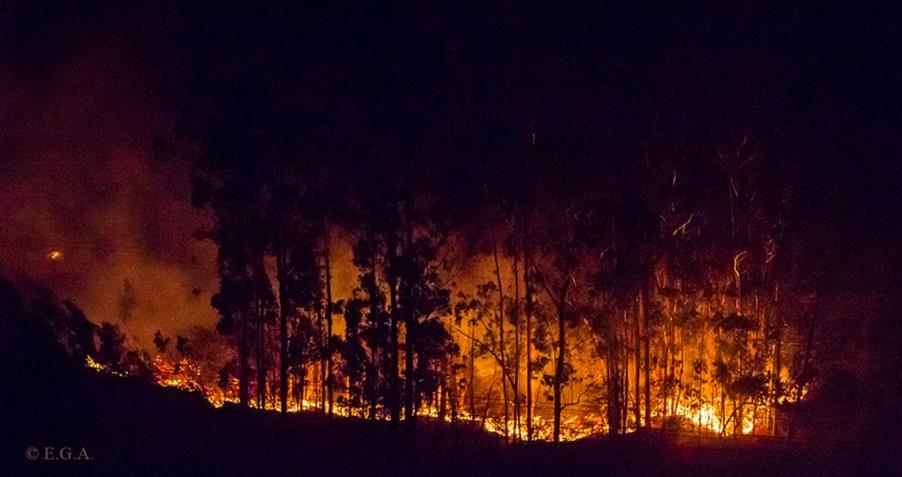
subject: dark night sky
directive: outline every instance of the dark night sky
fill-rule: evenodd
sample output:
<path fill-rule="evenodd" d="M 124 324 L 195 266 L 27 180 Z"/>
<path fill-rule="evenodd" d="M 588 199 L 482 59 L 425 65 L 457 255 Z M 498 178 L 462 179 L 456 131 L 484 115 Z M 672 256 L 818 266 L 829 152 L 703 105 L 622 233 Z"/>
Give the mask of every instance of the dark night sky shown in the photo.
<path fill-rule="evenodd" d="M 498 160 L 492 149 L 525 133 L 531 116 L 541 118 L 537 127 L 553 142 L 578 151 L 585 138 L 597 138 L 613 153 L 629 158 L 653 121 L 694 141 L 701 131 L 750 129 L 792 138 L 804 155 L 804 196 L 814 229 L 837 232 L 824 246 L 838 255 L 836 269 L 863 280 L 846 280 L 842 286 L 858 286 L 882 275 L 897 261 L 899 188 L 900 43 L 897 14 L 860 5 L 832 6 L 814 2 L 798 7 L 674 6 L 613 6 L 588 9 L 528 9 L 510 5 L 479 7 L 426 6 L 364 9 L 349 5 L 328 11 L 310 6 L 224 6 L 217 2 L 189 7 L 170 2 L 14 2 L 0 11 L 0 269 L 45 283 L 82 304 L 91 317 L 110 319 L 124 279 L 134 283 L 144 319 L 132 332 L 214 322 L 208 299 L 215 285 L 214 249 L 190 236 L 206 219 L 189 205 L 188 159 L 198 148 L 185 126 L 205 115 L 205 97 L 244 92 L 242 84 L 260 82 L 295 91 L 294 100 L 329 120 L 311 135 L 349 144 L 348 148 L 380 148 L 385 157 L 418 156 L 414 163 L 397 164 L 388 159 L 380 165 L 429 171 L 453 161 Z M 554 170 L 578 167 L 574 159 L 556 157 L 545 166 Z M 65 260 L 50 263 L 44 256 L 53 248 L 64 251 Z M 175 147 L 161 155 L 155 138 Z"/>

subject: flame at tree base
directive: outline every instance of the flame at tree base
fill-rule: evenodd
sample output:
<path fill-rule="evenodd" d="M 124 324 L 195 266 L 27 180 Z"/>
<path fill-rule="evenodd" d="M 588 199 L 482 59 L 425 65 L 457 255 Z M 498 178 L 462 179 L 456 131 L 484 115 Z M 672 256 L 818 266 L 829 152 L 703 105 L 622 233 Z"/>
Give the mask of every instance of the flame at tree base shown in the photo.
<path fill-rule="evenodd" d="M 240 404 L 237 394 L 238 380 L 232 377 L 226 391 L 215 385 L 203 385 L 200 367 L 185 357 L 173 364 L 157 354 L 152 361 L 152 381 L 156 385 L 178 389 L 199 394 L 214 407 L 219 408 L 228 403 Z M 527 440 L 526 420 L 506 419 L 485 413 L 480 417 L 462 409 L 452 413 L 432 405 L 423 405 L 417 411 L 417 416 L 433 419 L 440 419 L 446 422 L 470 424 L 487 432 L 515 440 Z M 652 413 L 652 422 L 660 422 L 672 418 L 682 419 L 690 428 L 683 427 L 685 431 L 703 433 L 715 436 L 726 436 L 731 434 L 731 422 L 737 418 L 728 414 L 726 428 L 717 407 L 705 402 L 691 405 L 679 404 L 674 408 L 675 414 L 667 416 L 656 413 Z M 563 416 L 560 428 L 560 441 L 572 441 L 610 433 L 600 405 L 599 411 Z M 535 414 L 532 419 L 532 440 L 543 441 L 553 441 L 553 420 Z M 748 405 L 743 407 L 741 426 L 732 433 L 755 434 L 757 412 L 768 408 Z M 300 399 L 287 408 L 289 412 L 324 412 L 324 403 L 320 400 Z M 332 405 L 333 414 L 342 417 L 365 418 L 359 408 L 351 408 L 340 400 Z M 128 372 L 114 371 L 89 356 L 85 360 L 85 366 L 97 372 L 123 377 L 128 376 Z M 262 406 L 251 396 L 248 401 L 248 407 L 278 412 L 280 406 L 276 399 L 265 400 Z M 623 433 L 635 432 L 640 426 L 630 421 Z M 383 408 L 375 417 L 380 420 L 389 420 Z M 806 389 L 801 394 L 803 398 L 808 393 Z M 781 403 L 790 401 L 784 398 Z"/>

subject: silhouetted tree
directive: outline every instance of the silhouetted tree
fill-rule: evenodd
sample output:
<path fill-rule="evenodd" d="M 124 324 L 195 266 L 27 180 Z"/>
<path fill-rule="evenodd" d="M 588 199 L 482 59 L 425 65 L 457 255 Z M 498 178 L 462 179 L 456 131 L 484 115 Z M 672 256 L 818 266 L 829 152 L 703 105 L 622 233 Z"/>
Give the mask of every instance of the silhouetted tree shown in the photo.
<path fill-rule="evenodd" d="M 114 371 L 121 372 L 124 370 L 122 361 L 125 350 L 124 347 L 125 339 L 117 325 L 106 322 L 102 322 L 97 334 L 99 342 L 98 353 L 98 362 Z"/>

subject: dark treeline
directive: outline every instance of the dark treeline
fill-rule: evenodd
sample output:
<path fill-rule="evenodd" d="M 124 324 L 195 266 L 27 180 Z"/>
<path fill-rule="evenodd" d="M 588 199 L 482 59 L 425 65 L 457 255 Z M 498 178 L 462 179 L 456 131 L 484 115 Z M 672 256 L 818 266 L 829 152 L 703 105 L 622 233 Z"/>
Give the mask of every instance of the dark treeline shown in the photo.
<path fill-rule="evenodd" d="M 0 275 L 0 316 L 2 324 L 4 381 L 24 397 L 38 399 L 43 393 L 52 393 L 53 388 L 63 380 L 70 381 L 73 373 L 85 366 L 86 362 L 116 373 L 148 378 L 152 371 L 146 366 L 150 359 L 139 351 L 126 349 L 125 338 L 118 325 L 103 321 L 100 325 L 93 322 L 71 301 L 61 300 L 50 290 L 42 287 L 14 282 Z"/>
<path fill-rule="evenodd" d="M 760 432 L 793 435 L 793 418 L 782 424 L 779 409 L 798 407 L 808 395 L 860 376 L 848 300 L 877 300 L 842 279 L 867 267 L 876 251 L 855 265 L 837 257 L 850 249 L 849 230 L 872 226 L 872 219 L 847 203 L 875 175 L 871 164 L 845 156 L 854 150 L 833 135 L 859 136 L 837 117 L 850 112 L 841 71 L 860 76 L 874 64 L 844 65 L 821 42 L 839 33 L 824 31 L 802 39 L 794 33 L 815 20 L 741 21 L 721 12 L 663 12 L 646 27 L 636 11 L 611 9 L 590 20 L 609 20 L 601 30 L 575 12 L 516 13 L 501 8 L 463 14 L 425 7 L 334 12 L 267 8 L 221 16 L 187 9 L 187 26 L 177 36 L 189 58 L 179 140 L 200 146 L 194 160 L 194 204 L 212 210 L 216 225 L 201 235 L 217 244 L 221 288 L 211 303 L 221 314 L 219 331 L 234 340 L 236 359 L 224 373 L 237 379 L 240 403 L 266 403 L 266 382 L 277 382 L 280 410 L 313 394 L 330 414 L 338 397 L 356 415 L 411 421 L 429 405 L 442 417 L 467 412 L 472 420 L 490 413 L 476 398 L 502 400 L 504 433 L 532 439 L 536 400 L 552 402 L 553 439 L 560 439 L 562 414 L 568 405 L 593 403 L 611 434 L 630 427 L 683 425 L 725 433 Z M 455 271 L 467 258 L 488 263 L 494 279 L 474 285 Z M 336 296 L 333 270 L 353 265 L 358 278 L 351 296 Z M 489 357 L 501 374 L 484 389 L 476 389 L 476 356 Z M 332 263 L 340 243 L 353 249 L 353 264 Z M 855 386 L 848 384 L 831 395 L 838 400 Z M 836 179 L 853 172 L 859 179 Z"/>

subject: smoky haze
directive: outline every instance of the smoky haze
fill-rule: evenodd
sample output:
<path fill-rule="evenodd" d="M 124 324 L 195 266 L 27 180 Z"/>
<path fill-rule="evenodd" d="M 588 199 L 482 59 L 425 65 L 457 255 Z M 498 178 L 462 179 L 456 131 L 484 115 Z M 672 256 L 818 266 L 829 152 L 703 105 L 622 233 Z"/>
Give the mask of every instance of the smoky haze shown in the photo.
<path fill-rule="evenodd" d="M 193 326 L 215 324 L 215 315 L 208 302 L 215 289 L 215 247 L 194 239 L 193 232 L 207 223 L 206 214 L 190 207 L 187 164 L 172 154 L 162 154 L 155 138 L 166 137 L 173 115 L 162 99 L 168 72 L 160 62 L 166 58 L 165 49 L 154 58 L 148 58 L 140 31 L 128 41 L 120 41 L 123 31 L 139 26 L 139 21 L 126 19 L 111 26 L 81 24 L 74 18 L 71 24 L 30 26 L 17 23 L 18 31 L 4 31 L 11 45 L 0 57 L 0 267 L 3 274 L 50 288 L 81 306 L 92 320 L 121 323 L 131 339 L 146 344 L 156 328 L 174 334 Z M 44 40 L 41 49 L 29 46 L 38 38 Z"/>

